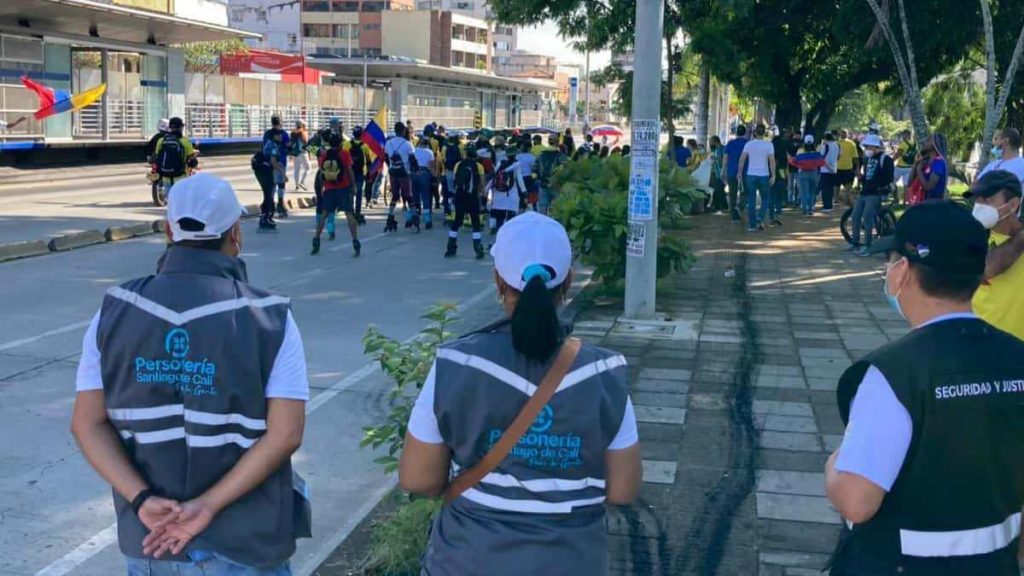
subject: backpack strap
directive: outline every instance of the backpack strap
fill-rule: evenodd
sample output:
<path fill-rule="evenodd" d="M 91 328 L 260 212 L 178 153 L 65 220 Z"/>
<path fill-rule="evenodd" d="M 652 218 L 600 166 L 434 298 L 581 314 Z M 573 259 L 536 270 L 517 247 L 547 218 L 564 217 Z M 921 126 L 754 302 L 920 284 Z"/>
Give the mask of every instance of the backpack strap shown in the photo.
<path fill-rule="evenodd" d="M 566 338 L 553 364 L 531 397 L 491 450 L 473 466 L 452 480 L 444 493 L 445 502 L 450 503 L 479 482 L 499 465 L 533 423 L 540 412 L 553 396 L 577 357 L 582 345 L 581 341 L 575 338 Z"/>

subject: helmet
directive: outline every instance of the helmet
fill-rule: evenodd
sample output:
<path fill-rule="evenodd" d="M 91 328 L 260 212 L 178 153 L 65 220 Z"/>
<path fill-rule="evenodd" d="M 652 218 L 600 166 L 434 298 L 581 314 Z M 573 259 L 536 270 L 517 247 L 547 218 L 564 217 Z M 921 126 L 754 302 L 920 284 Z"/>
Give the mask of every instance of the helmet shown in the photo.
<path fill-rule="evenodd" d="M 166 118 L 161 118 L 158 122 L 158 130 L 164 132 L 168 131 L 169 127 L 169 120 Z"/>
<path fill-rule="evenodd" d="M 179 117 L 171 117 L 168 123 L 170 130 L 181 130 L 184 126 L 183 120 Z"/>
<path fill-rule="evenodd" d="M 341 124 L 341 119 L 338 117 L 331 117 L 329 120 L 329 125 L 332 127 L 340 126 Z"/>
<path fill-rule="evenodd" d="M 356 139 L 360 138 L 363 131 L 363 127 L 357 126 L 353 128 L 352 133 L 353 138 L 357 138 Z"/>

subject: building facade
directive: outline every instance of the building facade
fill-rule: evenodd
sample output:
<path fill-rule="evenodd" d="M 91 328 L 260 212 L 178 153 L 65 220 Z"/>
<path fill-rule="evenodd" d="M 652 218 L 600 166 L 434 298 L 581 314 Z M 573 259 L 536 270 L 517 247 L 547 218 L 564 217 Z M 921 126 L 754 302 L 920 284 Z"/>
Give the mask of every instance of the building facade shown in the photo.
<path fill-rule="evenodd" d="M 301 0 L 229 0 L 228 15 L 232 27 L 259 34 L 263 38 L 245 40 L 251 48 L 297 54 L 301 52 Z"/>
<path fill-rule="evenodd" d="M 416 0 L 416 10 L 441 10 L 471 17 L 486 22 L 489 30 L 491 57 L 492 66 L 496 70 L 501 66 L 506 65 L 509 57 L 517 46 L 517 31 L 514 27 L 498 24 L 493 13 L 485 0 Z"/>
<path fill-rule="evenodd" d="M 407 11 L 415 9 L 415 0 L 301 0 L 300 18 L 303 54 L 308 55 L 354 57 L 376 57 L 382 55 L 382 14 L 389 11 Z"/>
<path fill-rule="evenodd" d="M 463 68 L 490 71 L 490 59 L 488 47 L 488 30 L 486 22 L 451 12 L 435 10 L 418 10 L 414 11 L 390 11 L 382 14 L 382 56 L 411 58 L 421 62 L 437 66 Z"/>
<path fill-rule="evenodd" d="M 494 68 L 497 74 L 504 76 L 522 78 L 539 78 L 554 80 L 558 66 L 556 58 L 548 55 L 533 53 L 526 50 L 514 50 L 503 60 L 499 60 L 496 56 Z"/>

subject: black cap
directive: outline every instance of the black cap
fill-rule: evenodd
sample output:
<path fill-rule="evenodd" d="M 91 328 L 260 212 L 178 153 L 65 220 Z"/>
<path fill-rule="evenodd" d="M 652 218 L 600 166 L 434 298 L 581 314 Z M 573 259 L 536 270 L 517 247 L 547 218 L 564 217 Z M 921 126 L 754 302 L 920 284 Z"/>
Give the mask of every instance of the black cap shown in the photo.
<path fill-rule="evenodd" d="M 984 273 L 988 247 L 988 232 L 972 215 L 967 209 L 951 201 L 936 201 L 916 205 L 907 210 L 897 222 L 894 234 L 876 241 L 870 248 L 871 253 L 896 252 L 907 258 L 911 262 L 926 265 L 940 271 L 951 273 L 980 274 Z"/>
<path fill-rule="evenodd" d="M 275 126 L 277 125 L 281 125 L 281 119 L 278 115 L 273 115 L 271 118 L 271 124 Z"/>
<path fill-rule="evenodd" d="M 963 198 L 971 198 L 977 196 L 988 198 L 995 195 L 1001 191 L 1006 191 L 1010 197 L 1022 197 L 1022 188 L 1021 183 L 1017 176 L 1009 171 L 1001 170 L 994 170 L 987 173 L 979 179 L 975 181 L 970 190 L 963 194 Z"/>

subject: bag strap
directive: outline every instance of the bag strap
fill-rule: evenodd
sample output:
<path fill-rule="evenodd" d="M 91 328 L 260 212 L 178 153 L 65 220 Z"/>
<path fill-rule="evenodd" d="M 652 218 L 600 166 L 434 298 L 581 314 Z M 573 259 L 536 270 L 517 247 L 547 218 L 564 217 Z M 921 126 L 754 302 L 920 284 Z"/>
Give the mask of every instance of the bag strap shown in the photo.
<path fill-rule="evenodd" d="M 567 338 L 553 364 L 531 397 L 491 450 L 476 464 L 452 480 L 443 494 L 446 504 L 456 499 L 468 489 L 475 485 L 498 466 L 533 423 L 538 415 L 554 394 L 571 367 L 581 349 L 581 341 L 575 338 Z"/>

